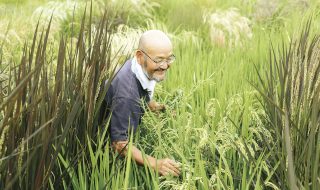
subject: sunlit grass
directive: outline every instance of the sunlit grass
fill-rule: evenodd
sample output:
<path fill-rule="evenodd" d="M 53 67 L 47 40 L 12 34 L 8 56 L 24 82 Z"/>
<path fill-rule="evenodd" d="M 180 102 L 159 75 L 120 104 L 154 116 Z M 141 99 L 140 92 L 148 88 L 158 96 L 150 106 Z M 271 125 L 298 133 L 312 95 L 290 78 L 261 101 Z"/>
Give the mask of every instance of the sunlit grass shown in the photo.
<path fill-rule="evenodd" d="M 300 12 L 287 14 L 270 15 L 258 22 L 254 18 L 256 1 L 202 1 L 188 1 L 182 6 L 183 1 L 157 1 L 153 4 L 140 8 L 149 10 L 142 16 L 125 6 L 119 0 L 113 7 L 122 7 L 121 14 L 109 18 L 115 19 L 113 25 L 102 25 L 105 30 L 100 33 L 97 19 L 104 3 L 100 2 L 92 6 L 94 18 L 91 24 L 90 14 L 83 17 L 90 23 L 81 22 L 82 15 L 76 21 L 73 30 L 68 23 L 69 16 L 48 43 L 42 39 L 31 41 L 24 46 L 25 38 L 21 37 L 21 46 L 11 47 L 17 57 L 8 65 L 11 56 L 3 51 L 0 54 L 0 90 L 0 155 L 1 163 L 0 177 L 5 184 L 0 183 L 0 187 L 7 185 L 24 189 L 41 187 L 55 189 L 247 189 L 285 189 L 296 186 L 307 189 L 319 189 L 319 127 L 310 127 L 319 125 L 318 104 L 319 83 L 312 83 L 312 77 L 316 77 L 319 67 L 315 61 L 319 52 L 319 42 L 314 44 L 313 54 L 306 53 L 311 49 L 300 49 L 301 57 L 294 58 L 294 53 L 290 54 L 298 64 L 303 55 L 309 56 L 313 64 L 300 86 L 291 87 L 292 96 L 286 96 L 280 92 L 291 93 L 283 87 L 282 76 L 270 72 L 270 65 L 281 67 L 284 71 L 289 67 L 274 61 L 273 57 L 268 57 L 271 44 L 276 48 L 288 43 L 293 39 L 298 39 L 303 24 Z M 166 80 L 157 85 L 154 99 L 166 105 L 166 111 L 162 113 L 146 112 L 139 132 L 131 138 L 129 150 L 132 142 L 145 153 L 159 158 L 169 157 L 181 163 L 182 174 L 178 177 L 168 176 L 161 176 L 146 166 L 138 166 L 128 157 L 124 158 L 114 153 L 111 149 L 106 127 L 93 128 L 96 124 L 96 116 L 101 98 L 99 91 L 99 85 L 108 72 L 99 68 L 110 66 L 110 62 L 116 53 L 123 53 L 122 58 L 130 53 L 140 33 L 147 29 L 161 29 L 168 33 L 173 41 L 176 60 L 168 71 Z M 201 22 L 205 13 L 220 10 L 227 10 L 231 7 L 238 7 L 240 13 L 250 19 L 251 38 L 241 38 L 241 46 L 219 46 L 210 42 L 210 24 Z M 283 142 L 288 139 L 288 135 L 282 135 L 281 124 L 286 124 L 285 118 L 286 114 L 272 115 L 273 111 L 277 110 L 282 100 L 290 97 L 294 104 L 289 112 L 292 126 L 298 125 L 302 128 L 290 130 L 294 159 L 295 172 L 286 165 L 287 150 Z M 25 19 L 20 17 L 29 17 L 36 6 L 43 6 L 47 4 L 40 2 L 33 4 L 27 0 L 21 7 L 26 7 L 25 13 L 2 16 L 6 21 L 17 19 L 10 28 L 24 33 Z M 310 34 L 311 38 L 319 30 L 319 12 L 311 9 L 314 14 Z M 269 86 L 268 90 L 255 88 L 257 81 Z M 306 96 L 301 96 L 305 91 L 300 89 L 305 85 L 308 90 L 313 84 L 315 88 L 308 92 Z M 285 60 L 284 51 L 275 52 L 274 56 Z M 289 174 L 295 173 L 296 183 L 288 179 Z M 190 7 L 202 9 L 194 14 L 190 14 Z M 113 42 L 109 35 L 109 31 L 116 32 Z M 16 172 L 14 176 L 7 175 L 8 169 Z M 21 53 L 24 58 L 34 55 L 33 59 L 21 59 Z M 258 73 L 264 73 L 268 73 L 260 79 Z M 17 43 L 13 34 L 9 39 Z M 115 28 L 121 23 L 124 28 Z M 34 61 L 40 65 L 39 69 L 35 66 Z M 47 125 L 56 126 L 47 130 Z M 145 1 L 139 1 L 140 5 L 145 5 Z M 32 36 L 35 28 L 30 27 Z M 26 146 L 30 139 L 35 139 Z M 42 171 L 53 171 L 48 174 Z M 285 80 L 293 80 L 292 76 Z M 28 133 L 21 128 L 26 127 Z M 36 42 L 34 48 L 31 42 Z"/>

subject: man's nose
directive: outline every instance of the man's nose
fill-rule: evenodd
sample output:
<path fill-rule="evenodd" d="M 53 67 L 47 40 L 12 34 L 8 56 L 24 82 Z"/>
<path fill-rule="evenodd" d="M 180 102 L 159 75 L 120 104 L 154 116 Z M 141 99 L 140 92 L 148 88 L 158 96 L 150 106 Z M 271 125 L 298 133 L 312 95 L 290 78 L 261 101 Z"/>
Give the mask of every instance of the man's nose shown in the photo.
<path fill-rule="evenodd" d="M 167 70 L 170 66 L 171 65 L 167 63 L 169 62 L 166 62 L 161 65 L 160 66 L 161 69 Z"/>

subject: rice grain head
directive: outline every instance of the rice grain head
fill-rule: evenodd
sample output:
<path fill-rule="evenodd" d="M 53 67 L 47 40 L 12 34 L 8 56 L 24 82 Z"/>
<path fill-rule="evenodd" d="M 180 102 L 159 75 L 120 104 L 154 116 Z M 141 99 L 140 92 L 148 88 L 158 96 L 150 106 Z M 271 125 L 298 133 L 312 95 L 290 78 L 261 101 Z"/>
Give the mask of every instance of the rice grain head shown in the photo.
<path fill-rule="evenodd" d="M 135 29 L 130 27 L 126 25 L 119 25 L 117 29 L 116 33 L 113 34 L 112 41 L 112 56 L 129 56 L 127 55 L 133 56 L 133 50 L 138 47 L 138 41 L 140 37 L 143 32 L 141 29 Z"/>
<path fill-rule="evenodd" d="M 253 15 L 256 21 L 262 21 L 272 17 L 278 8 L 279 6 L 279 1 L 277 0 L 259 0 L 255 3 L 254 8 L 255 11 Z"/>
<path fill-rule="evenodd" d="M 34 25 L 36 25 L 39 19 L 41 19 L 40 20 L 39 24 L 40 28 L 46 28 L 50 20 L 52 14 L 52 20 L 50 32 L 53 34 L 59 31 L 62 23 L 67 17 L 68 15 L 72 15 L 74 10 L 76 11 L 80 8 L 85 6 L 84 2 L 67 0 L 67 1 L 62 2 L 60 1 L 56 2 L 54 1 L 50 1 L 44 5 L 37 8 L 33 13 L 31 19 L 32 20 Z"/>
<path fill-rule="evenodd" d="M 209 25 L 211 43 L 215 45 L 222 46 L 232 47 L 237 46 L 241 46 L 245 40 L 251 39 L 253 35 L 251 27 L 251 21 L 247 17 L 241 16 L 237 8 L 230 8 L 224 11 L 220 10 L 212 13 L 205 13 L 203 17 L 203 21 Z"/>
<path fill-rule="evenodd" d="M 276 14 L 280 14 L 276 17 L 281 17 L 290 15 L 290 14 L 298 12 L 302 13 L 307 10 L 310 6 L 310 0 L 291 0 L 286 2 L 277 0 L 259 0 L 255 3 L 254 8 L 255 12 L 254 10 L 253 16 L 255 21 L 260 22 L 266 21 L 271 19 L 275 19 L 273 18 Z"/>
<path fill-rule="evenodd" d="M 22 169 L 23 159 L 23 157 L 25 149 L 25 143 L 24 138 L 22 138 L 19 148 L 18 163 L 18 173 L 21 173 Z M 19 175 L 20 180 L 21 179 L 23 175 Z"/>
<path fill-rule="evenodd" d="M 0 139 L 0 158 L 2 158 L 2 157 L 6 151 L 6 147 L 4 147 L 4 142 L 6 141 L 6 137 L 9 129 L 9 126 L 5 126 L 2 131 L 2 133 Z M 0 123 L 1 125 L 1 121 Z M 1 166 L 1 162 L 0 164 Z"/>

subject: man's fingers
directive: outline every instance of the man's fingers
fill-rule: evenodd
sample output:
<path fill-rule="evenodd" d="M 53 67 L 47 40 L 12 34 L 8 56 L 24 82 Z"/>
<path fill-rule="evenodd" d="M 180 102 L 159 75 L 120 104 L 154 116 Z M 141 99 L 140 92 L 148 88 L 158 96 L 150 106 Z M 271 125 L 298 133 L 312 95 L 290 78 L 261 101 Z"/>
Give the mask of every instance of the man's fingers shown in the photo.
<path fill-rule="evenodd" d="M 166 167 L 170 168 L 170 170 L 171 170 L 178 174 L 179 176 L 180 172 L 179 168 L 172 164 L 170 164 Z"/>
<path fill-rule="evenodd" d="M 175 176 L 179 176 L 180 173 L 175 171 L 175 170 L 172 169 L 168 167 L 164 167 L 165 172 L 164 170 L 163 175 L 165 175 L 163 176 L 168 175 L 170 174 Z"/>
<path fill-rule="evenodd" d="M 175 162 L 175 161 L 168 158 L 160 160 L 159 165 L 159 173 L 164 176 L 167 175 L 172 174 L 170 175 L 179 176 L 180 174 L 180 166 L 181 166 L 180 164 Z"/>
<path fill-rule="evenodd" d="M 180 169 L 181 164 L 178 163 L 170 159 L 167 161 L 173 166 L 178 169 Z"/>
<path fill-rule="evenodd" d="M 180 174 L 180 170 L 178 166 L 180 166 L 172 160 L 168 159 L 165 161 L 168 161 L 164 163 L 164 167 L 170 170 L 171 171 L 173 171 L 176 176 Z"/>

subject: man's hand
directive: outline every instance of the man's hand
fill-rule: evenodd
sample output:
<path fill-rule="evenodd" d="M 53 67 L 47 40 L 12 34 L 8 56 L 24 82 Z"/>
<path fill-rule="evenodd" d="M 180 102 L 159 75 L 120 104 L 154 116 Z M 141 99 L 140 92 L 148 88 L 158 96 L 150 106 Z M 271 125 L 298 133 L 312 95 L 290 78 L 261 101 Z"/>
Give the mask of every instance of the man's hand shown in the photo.
<path fill-rule="evenodd" d="M 158 103 L 153 100 L 151 100 L 148 104 L 149 109 L 153 112 L 165 111 L 166 107 L 165 109 L 165 105 L 161 104 Z"/>
<path fill-rule="evenodd" d="M 179 164 L 172 160 L 168 158 L 164 158 L 166 159 L 161 159 L 157 160 L 156 166 L 157 167 L 153 169 L 156 169 L 159 173 L 159 174 L 164 176 L 169 175 L 179 176 L 180 175 L 180 171 Z"/>

